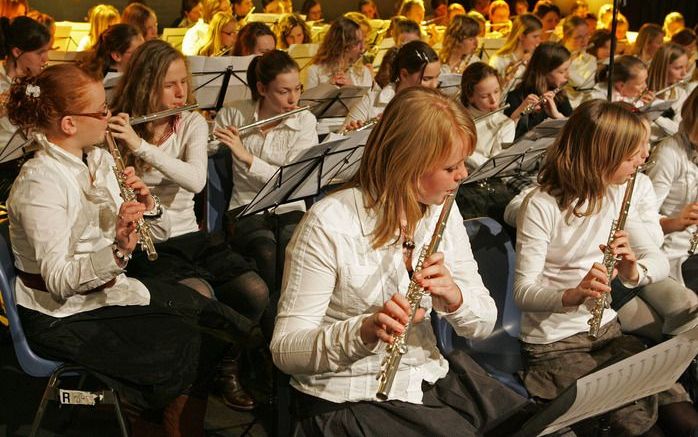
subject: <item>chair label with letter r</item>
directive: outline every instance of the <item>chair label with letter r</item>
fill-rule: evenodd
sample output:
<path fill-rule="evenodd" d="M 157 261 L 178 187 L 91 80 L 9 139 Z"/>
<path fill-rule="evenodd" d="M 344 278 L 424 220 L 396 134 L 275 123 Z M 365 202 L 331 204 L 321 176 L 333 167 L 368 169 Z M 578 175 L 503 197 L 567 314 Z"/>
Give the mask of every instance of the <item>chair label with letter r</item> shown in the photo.
<path fill-rule="evenodd" d="M 91 405 L 93 406 L 102 401 L 104 397 L 103 393 L 99 392 L 92 392 L 73 390 L 69 390 L 59 389 L 59 400 L 61 404 L 68 405 Z"/>

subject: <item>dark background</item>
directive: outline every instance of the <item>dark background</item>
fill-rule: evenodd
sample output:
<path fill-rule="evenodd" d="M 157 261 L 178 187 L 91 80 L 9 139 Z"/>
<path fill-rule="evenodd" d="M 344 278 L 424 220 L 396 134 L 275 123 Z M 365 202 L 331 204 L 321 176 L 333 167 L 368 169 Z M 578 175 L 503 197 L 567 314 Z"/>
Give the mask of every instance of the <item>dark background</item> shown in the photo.
<path fill-rule="evenodd" d="M 698 22 L 698 0 L 620 0 L 621 11 L 629 20 L 631 30 L 636 30 L 645 22 L 663 23 L 664 16 L 670 11 L 680 11 L 686 19 L 688 25 L 693 28 Z M 83 21 L 88 8 L 100 3 L 108 3 L 112 4 L 121 10 L 125 7 L 127 0 L 29 0 L 30 6 L 52 15 L 58 20 Z M 160 27 L 167 27 L 179 16 L 180 6 L 180 0 L 146 0 L 147 4 L 155 9 L 158 15 Z M 321 0 L 325 17 L 329 20 L 347 11 L 355 9 L 358 4 L 358 0 Z M 399 0 L 377 0 L 382 17 L 386 18 L 392 15 L 396 4 Z M 572 0 L 556 0 L 554 1 L 565 13 L 574 2 Z M 600 5 L 608 1 L 602 0 L 588 0 L 593 12 L 597 10 Z M 304 0 L 293 0 L 294 6 L 299 10 Z M 471 0 L 457 0 L 469 9 Z M 261 0 L 255 0 L 257 10 L 261 12 Z M 425 5 L 429 14 L 431 0 L 425 0 Z M 533 6 L 535 0 L 529 0 L 529 5 Z"/>

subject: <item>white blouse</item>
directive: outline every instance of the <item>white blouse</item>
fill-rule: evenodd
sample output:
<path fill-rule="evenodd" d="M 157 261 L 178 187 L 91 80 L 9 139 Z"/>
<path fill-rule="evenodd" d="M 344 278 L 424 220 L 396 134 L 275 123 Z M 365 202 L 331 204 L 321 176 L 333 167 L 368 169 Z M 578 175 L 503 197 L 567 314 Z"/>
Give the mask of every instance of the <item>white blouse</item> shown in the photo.
<path fill-rule="evenodd" d="M 667 217 L 677 215 L 689 203 L 698 201 L 698 152 L 691 144 L 686 134 L 679 132 L 659 145 L 653 155 L 655 164 L 648 169 L 648 174 L 652 181 L 656 195 L 656 207 L 660 215 Z M 662 248 L 669 260 L 671 277 L 683 283 L 681 266 L 688 257 L 689 242 L 693 232 L 698 231 L 698 226 L 693 225 L 682 231 L 673 232 L 665 236 Z"/>
<path fill-rule="evenodd" d="M 387 105 L 393 98 L 396 92 L 396 84 L 390 83 L 381 89 L 377 84 L 366 94 L 350 108 L 345 120 L 344 125 L 356 120 L 366 122 L 379 116 L 384 112 Z"/>
<path fill-rule="evenodd" d="M 561 211 L 555 198 L 538 188 L 530 192 L 524 201 L 517 219 L 517 250 L 514 290 L 515 299 L 522 312 L 521 339 L 527 343 L 548 344 L 588 330 L 592 300 L 576 307 L 563 307 L 562 296 L 565 290 L 576 287 L 595 262 L 602 262 L 603 255 L 599 248 L 599 244 L 606 244 L 612 223 L 619 213 L 626 184 L 608 188 L 601 211 L 589 217 L 568 217 L 567 211 Z M 631 245 L 638 259 L 638 283 L 624 285 L 632 288 L 665 279 L 668 273 L 668 263 L 642 221 L 640 213 L 636 212 L 631 204 L 625 228 L 629 235 Z M 617 315 L 612 309 L 605 309 L 601 325 L 611 322 Z"/>
<path fill-rule="evenodd" d="M 472 155 L 467 158 L 466 165 L 471 172 L 479 167 L 483 164 L 490 158 L 501 152 L 503 143 L 512 143 L 515 137 L 516 123 L 500 111 L 476 122 L 477 138 L 477 142 L 476 147 Z M 467 108 L 471 113 L 474 119 L 484 114 L 472 107 Z"/>
<path fill-rule="evenodd" d="M 403 259 L 402 246 L 394 243 L 373 250 L 371 242 L 377 220 L 375 215 L 364 207 L 363 197 L 359 189 L 345 189 L 330 195 L 312 206 L 297 228 L 287 250 L 283 284 L 274 334 L 270 346 L 274 361 L 281 370 L 292 375 L 292 385 L 302 392 L 334 402 L 374 400 L 379 383 L 376 379 L 385 353 L 385 343 L 379 341 L 374 345 L 364 345 L 360 336 L 361 322 L 376 311 L 396 292 L 405 293 L 410 281 Z M 496 320 L 496 307 L 478 273 L 461 216 L 457 208 L 452 208 L 439 250 L 444 253 L 447 265 L 463 296 L 463 303 L 459 309 L 449 314 L 440 313 L 454 328 L 459 335 L 470 338 L 483 338 L 490 334 Z M 390 394 L 390 398 L 420 404 L 422 399 L 422 380 L 432 383 L 446 375 L 449 365 L 439 352 L 428 316 L 432 305 L 428 295 L 422 299 L 421 306 L 427 310 L 427 319 L 414 326 L 407 340 L 408 350 L 403 356 Z M 416 228 L 414 238 L 418 248 L 428 243 L 431 238 L 441 207 L 430 207 Z M 412 263 L 416 265 L 420 250 L 414 250 Z"/>
<path fill-rule="evenodd" d="M 182 41 L 182 46 L 181 51 L 186 56 L 196 56 L 203 45 L 206 41 L 207 34 L 209 29 L 209 24 L 205 22 L 201 17 L 194 25 L 187 30 Z"/>
<path fill-rule="evenodd" d="M 202 190 L 206 184 L 207 172 L 207 150 L 208 126 L 204 118 L 198 112 L 182 112 L 173 134 L 163 144 L 156 146 L 142 140 L 140 147 L 134 154 L 152 166 L 141 178 L 160 199 L 163 206 L 167 208 L 170 213 L 172 231 L 170 236 L 175 237 L 188 233 L 195 232 L 199 230 L 194 211 L 194 195 Z"/>
<path fill-rule="evenodd" d="M 264 185 L 274 174 L 280 166 L 291 163 L 307 149 L 317 144 L 316 117 L 309 111 L 303 111 L 286 118 L 278 125 L 264 133 L 258 128 L 242 135 L 243 146 L 255 157 L 250 168 L 233 158 L 233 191 L 229 207 L 232 209 L 249 204 Z M 214 128 L 233 126 L 240 127 L 259 120 L 258 114 L 259 104 L 252 100 L 235 102 L 233 106 L 221 108 L 215 119 Z"/>
<path fill-rule="evenodd" d="M 307 67 L 306 72 L 304 85 L 306 89 L 310 89 L 324 83 L 330 83 L 331 80 L 335 72 L 333 69 L 323 65 L 312 64 Z M 349 67 L 350 68 L 345 72 L 352 85 L 363 87 L 371 87 L 373 83 L 373 75 L 369 68 L 363 65 Z"/>
<path fill-rule="evenodd" d="M 110 154 L 101 148 L 93 148 L 86 155 L 87 166 L 83 161 L 48 141 L 41 135 L 37 135 L 43 147 L 32 159 L 26 162 L 14 183 L 8 201 L 11 241 L 17 269 L 27 273 L 41 274 L 49 292 L 28 288 L 18 277 L 16 281 L 16 296 L 18 305 L 55 317 L 64 317 L 106 306 L 121 305 L 148 305 L 149 293 L 145 286 L 136 279 L 126 277 L 114 258 L 112 245 L 115 240 L 115 226 L 118 209 L 122 202 L 120 190 L 113 171 L 114 162 Z M 165 212 L 158 221 L 150 221 L 154 239 L 159 242 L 168 238 L 170 229 L 168 217 Z M 113 286 L 97 292 L 85 293 L 113 279 L 117 280 Z"/>

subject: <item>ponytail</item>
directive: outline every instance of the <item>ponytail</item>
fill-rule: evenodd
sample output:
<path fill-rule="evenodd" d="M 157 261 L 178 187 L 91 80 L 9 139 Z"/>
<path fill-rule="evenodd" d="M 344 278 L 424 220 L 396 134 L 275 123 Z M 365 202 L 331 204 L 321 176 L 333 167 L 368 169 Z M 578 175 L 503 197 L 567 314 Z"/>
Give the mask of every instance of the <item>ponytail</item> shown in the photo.
<path fill-rule="evenodd" d="M 258 101 L 261 97 L 257 88 L 257 83 L 261 83 L 266 86 L 280 74 L 292 71 L 299 71 L 299 65 L 284 51 L 275 49 L 253 59 L 248 67 L 247 74 L 247 79 L 252 95 L 253 100 Z"/>

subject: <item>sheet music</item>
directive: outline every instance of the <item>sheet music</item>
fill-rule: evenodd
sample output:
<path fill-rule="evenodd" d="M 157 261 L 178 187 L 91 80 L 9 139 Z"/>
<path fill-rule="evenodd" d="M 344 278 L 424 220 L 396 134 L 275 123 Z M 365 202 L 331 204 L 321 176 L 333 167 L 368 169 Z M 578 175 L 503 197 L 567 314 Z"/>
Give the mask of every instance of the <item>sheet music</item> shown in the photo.
<path fill-rule="evenodd" d="M 574 403 L 567 411 L 544 430 L 541 435 L 548 434 L 587 418 L 612 410 L 641 398 L 666 390 L 674 384 L 698 352 L 698 326 L 669 340 L 577 380 L 577 395 Z"/>
<path fill-rule="evenodd" d="M 353 104 L 364 96 L 368 91 L 369 87 L 350 86 L 338 87 L 331 84 L 325 83 L 319 85 L 304 92 L 301 96 L 299 106 L 309 105 L 313 106 L 312 112 L 318 118 L 327 118 L 346 117 L 349 109 Z"/>
<path fill-rule="evenodd" d="M 103 85 L 105 90 L 107 102 L 112 102 L 114 93 L 118 84 L 120 80 L 124 73 L 118 72 L 108 72 L 103 80 Z"/>
<path fill-rule="evenodd" d="M 246 73 L 251 60 L 257 55 L 250 55 L 242 57 L 224 56 L 217 57 L 195 56 L 188 56 L 187 60 L 192 77 L 192 83 L 196 99 L 202 109 L 208 109 L 215 108 L 223 84 L 223 80 L 229 66 L 232 72 L 226 91 L 224 105 L 228 105 L 234 102 L 251 98 L 251 93 L 246 82 Z"/>
<path fill-rule="evenodd" d="M 316 195 L 325 186 L 349 163 L 354 162 L 349 157 L 356 153 L 357 147 L 347 147 L 351 137 L 342 137 L 334 141 L 317 145 L 308 149 L 292 163 L 279 168 L 254 198 L 237 217 L 241 217 Z"/>
<path fill-rule="evenodd" d="M 301 70 L 302 70 L 308 67 L 312 59 L 317 52 L 319 48 L 319 44 L 313 43 L 306 44 L 294 44 L 289 47 L 287 52 L 292 59 L 295 60 Z"/>
<path fill-rule="evenodd" d="M 654 121 L 660 117 L 662 113 L 671 108 L 674 101 L 667 101 L 659 99 L 656 99 L 648 105 L 639 108 L 640 112 L 644 114 L 650 121 Z"/>
<path fill-rule="evenodd" d="M 456 96 L 460 92 L 460 88 L 461 84 L 462 74 L 456 74 L 450 73 L 448 74 L 441 74 L 439 77 L 439 83 L 438 87 L 445 95 L 452 96 Z"/>
<path fill-rule="evenodd" d="M 546 119 L 511 145 L 484 163 L 467 178 L 464 184 L 478 182 L 493 177 L 503 177 L 510 176 L 516 171 L 528 169 L 535 164 L 550 144 L 552 144 L 560 130 L 566 123 L 568 119 Z"/>

